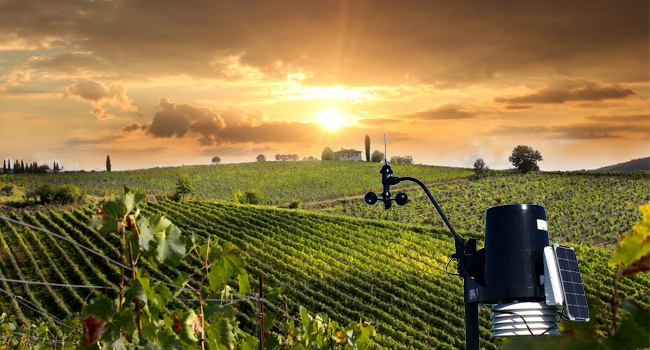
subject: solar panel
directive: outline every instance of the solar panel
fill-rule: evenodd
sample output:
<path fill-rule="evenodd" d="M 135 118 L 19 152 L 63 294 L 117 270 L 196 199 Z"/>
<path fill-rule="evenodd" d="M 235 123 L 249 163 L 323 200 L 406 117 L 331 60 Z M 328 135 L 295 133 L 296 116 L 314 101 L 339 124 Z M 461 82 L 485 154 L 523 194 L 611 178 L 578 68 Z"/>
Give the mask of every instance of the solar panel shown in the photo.
<path fill-rule="evenodd" d="M 573 248 L 556 244 L 553 246 L 557 263 L 561 283 L 564 293 L 564 298 L 568 316 L 570 320 L 579 321 L 589 321 L 589 312 L 583 285 L 575 252 Z"/>

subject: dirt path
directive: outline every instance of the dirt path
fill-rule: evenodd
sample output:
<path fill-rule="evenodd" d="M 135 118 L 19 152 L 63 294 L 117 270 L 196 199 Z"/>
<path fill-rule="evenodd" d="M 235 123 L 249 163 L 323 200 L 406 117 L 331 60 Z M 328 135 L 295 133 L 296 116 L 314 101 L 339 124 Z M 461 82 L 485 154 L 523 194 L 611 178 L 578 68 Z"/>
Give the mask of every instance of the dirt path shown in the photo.
<path fill-rule="evenodd" d="M 362 201 L 366 193 L 323 201 L 303 203 L 301 207 L 306 210 L 310 210 L 326 208 L 332 207 L 337 205 L 344 204 L 349 202 L 353 202 Z M 453 183 L 469 181 L 472 178 L 468 177 L 466 178 L 461 178 L 448 180 L 444 180 L 431 183 L 425 183 L 426 187 L 430 187 L 437 184 L 453 184 Z M 400 188 L 399 187 L 399 191 L 408 191 L 421 188 L 418 184 L 412 186 Z"/>

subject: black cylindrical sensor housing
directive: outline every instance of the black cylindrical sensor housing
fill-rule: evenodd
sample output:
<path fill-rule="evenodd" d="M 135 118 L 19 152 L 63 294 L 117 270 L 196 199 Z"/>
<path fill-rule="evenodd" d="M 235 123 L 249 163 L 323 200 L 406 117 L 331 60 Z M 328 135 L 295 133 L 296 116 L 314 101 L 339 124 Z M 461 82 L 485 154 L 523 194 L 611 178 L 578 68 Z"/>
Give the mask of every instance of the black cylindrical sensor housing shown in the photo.
<path fill-rule="evenodd" d="M 543 206 L 526 204 L 516 204 L 491 207 L 486 212 L 485 241 L 485 284 L 487 288 L 487 298 L 494 303 L 507 303 L 515 300 L 524 301 L 537 301 L 545 300 L 544 291 L 539 278 L 544 272 L 543 257 L 543 249 L 549 245 L 549 240 L 545 210 Z"/>

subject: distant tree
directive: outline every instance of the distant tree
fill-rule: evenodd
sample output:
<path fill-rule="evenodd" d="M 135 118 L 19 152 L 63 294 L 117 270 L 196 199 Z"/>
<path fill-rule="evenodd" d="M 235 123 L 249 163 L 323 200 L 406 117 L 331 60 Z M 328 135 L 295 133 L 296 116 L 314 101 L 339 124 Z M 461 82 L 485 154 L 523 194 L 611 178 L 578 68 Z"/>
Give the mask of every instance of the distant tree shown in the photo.
<path fill-rule="evenodd" d="M 296 154 L 293 154 L 289 155 L 289 160 L 292 161 L 297 161 L 299 158 L 300 157 Z"/>
<path fill-rule="evenodd" d="M 330 147 L 328 146 L 323 150 L 321 158 L 323 160 L 334 160 L 334 153 Z"/>
<path fill-rule="evenodd" d="M 107 172 L 111 172 L 111 164 L 110 157 L 111 156 L 107 155 L 106 164 L 106 170 Z"/>
<path fill-rule="evenodd" d="M 196 191 L 195 185 L 193 179 L 186 175 L 181 175 L 177 178 L 176 185 L 176 198 L 184 200 L 186 195 L 195 193 Z"/>
<path fill-rule="evenodd" d="M 543 160 L 540 152 L 536 150 L 529 146 L 519 145 L 514 148 L 512 153 L 508 159 L 519 171 L 525 174 L 530 171 L 535 171 L 539 169 L 537 162 Z"/>
<path fill-rule="evenodd" d="M 7 170 L 11 170 L 11 163 L 9 160 L 7 163 Z"/>
<path fill-rule="evenodd" d="M 48 170 L 51 168 L 46 164 L 42 164 L 44 165 L 38 166 L 36 172 L 41 173 L 47 173 L 47 169 Z"/>
<path fill-rule="evenodd" d="M 3 159 L 3 173 L 6 173 L 7 171 L 6 161 L 7 160 Z"/>
<path fill-rule="evenodd" d="M 20 173 L 21 168 L 20 166 L 20 162 L 17 160 L 16 159 L 14 166 L 14 173 Z"/>
<path fill-rule="evenodd" d="M 489 167 L 485 165 L 485 161 L 481 158 L 479 158 L 475 160 L 473 167 L 474 167 L 474 171 L 476 175 L 476 178 L 479 179 L 484 176 L 489 169 Z"/>
<path fill-rule="evenodd" d="M 371 156 L 371 161 L 374 162 L 380 162 L 384 160 L 384 153 L 383 153 L 378 150 L 374 150 Z"/>
<path fill-rule="evenodd" d="M 393 156 L 390 161 L 391 163 L 398 164 L 413 164 L 413 160 L 411 156 L 410 155 L 408 156 L 403 156 L 405 157 L 399 156 Z"/>
<path fill-rule="evenodd" d="M 221 161 L 221 158 L 217 156 L 214 156 L 212 159 L 212 163 L 216 165 L 217 163 L 218 165 Z"/>
<path fill-rule="evenodd" d="M 266 161 L 266 157 L 262 154 L 260 154 L 256 157 L 256 161 L 261 162 L 262 162 Z"/>
<path fill-rule="evenodd" d="M 370 162 L 370 139 L 369 135 L 366 135 L 365 138 L 365 149 L 366 161 L 369 162 Z"/>
<path fill-rule="evenodd" d="M 276 154 L 275 156 L 275 160 L 277 161 L 281 161 L 282 159 L 282 155 L 280 154 Z"/>
<path fill-rule="evenodd" d="M 20 165 L 21 173 L 25 173 L 25 165 L 22 159 L 21 160 Z"/>

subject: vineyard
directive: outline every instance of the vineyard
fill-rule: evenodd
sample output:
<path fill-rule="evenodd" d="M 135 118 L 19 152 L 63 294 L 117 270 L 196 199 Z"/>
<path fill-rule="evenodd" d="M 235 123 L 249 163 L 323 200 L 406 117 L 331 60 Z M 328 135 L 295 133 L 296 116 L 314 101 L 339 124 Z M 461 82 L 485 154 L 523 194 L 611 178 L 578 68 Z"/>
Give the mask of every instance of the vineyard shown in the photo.
<path fill-rule="evenodd" d="M 313 312 L 325 312 L 341 323 L 369 321 L 381 332 L 380 346 L 393 349 L 460 349 L 464 347 L 464 321 L 461 279 L 445 274 L 445 266 L 453 248 L 451 236 L 448 231 L 432 227 L 303 211 L 239 205 L 213 201 L 165 202 L 149 203 L 142 208 L 144 214 L 162 214 L 169 218 L 186 234 L 193 234 L 235 244 L 244 251 L 252 288 L 256 289 L 257 276 L 262 275 L 268 288 L 285 285 L 288 307 L 295 315 L 300 304 Z M 68 284 L 114 287 L 121 275 L 118 267 L 69 243 L 42 232 L 3 221 L 0 225 L 0 278 Z M 11 218 L 46 229 L 87 246 L 115 260 L 119 259 L 116 236 L 103 237 L 87 225 L 93 213 L 88 207 L 67 210 L 11 213 Z M 79 311 L 94 290 L 1 282 L 0 288 L 60 317 Z M 614 269 L 606 266 L 612 252 L 603 248 L 575 244 L 587 295 L 603 305 L 601 322 L 608 323 L 608 307 L 613 291 L 611 280 Z M 195 256 L 187 255 L 176 270 L 161 266 L 151 276 L 170 283 L 181 272 L 194 273 L 200 264 Z M 38 314 L 2 293 L 0 307 L 24 320 L 39 318 Z M 649 277 L 640 275 L 619 285 L 621 297 L 647 292 Z M 480 308 L 482 346 L 488 349 L 500 349 L 500 341 L 490 337 L 488 308 Z M 243 328 L 253 329 L 253 305 L 241 304 L 240 315 Z M 460 232 L 461 236 L 483 238 L 472 226 L 460 224 L 473 230 Z M 650 295 L 636 300 L 646 308 L 650 303 Z M 188 308 L 186 302 L 176 301 L 172 308 Z M 449 197 L 443 196 L 443 208 L 449 206 Z M 457 218 L 450 209 L 452 222 Z M 275 307 L 284 308 L 278 301 Z M 435 189 L 439 197 L 442 189 Z M 106 290 L 110 297 L 114 291 Z"/>
<path fill-rule="evenodd" d="M 14 183 L 26 187 L 31 183 L 40 181 L 56 184 L 74 184 L 85 190 L 88 195 L 101 197 L 121 193 L 124 185 L 142 193 L 154 195 L 172 195 L 176 189 L 176 179 L 182 175 L 186 175 L 194 181 L 197 190 L 196 198 L 230 200 L 235 191 L 259 190 L 264 196 L 265 204 L 285 204 L 294 200 L 306 202 L 321 201 L 354 195 L 380 187 L 377 181 L 379 168 L 376 163 L 357 162 L 315 161 L 287 162 L 264 162 L 218 165 L 206 165 L 149 169 L 117 172 L 41 174 L 0 175 L 0 182 Z M 428 183 L 445 180 L 467 177 L 473 173 L 468 169 L 431 166 L 399 164 L 394 166 L 395 170 L 415 176 Z"/>
<path fill-rule="evenodd" d="M 578 175 L 539 173 L 493 176 L 479 180 L 465 181 L 449 184 L 440 184 L 429 187 L 432 193 L 450 219 L 455 228 L 475 232 L 483 231 L 486 210 L 493 206 L 507 204 L 537 204 L 545 207 L 548 218 L 550 240 L 557 242 L 569 242 L 577 244 L 613 244 L 618 242 L 621 235 L 631 232 L 631 224 L 641 219 L 641 214 L 637 208 L 650 200 L 649 182 L 647 172 L 613 176 Z M 381 205 L 369 206 L 361 201 L 351 202 L 323 210 L 344 215 L 442 227 L 445 225 L 424 193 L 420 188 L 408 192 L 409 204 L 402 206 L 395 206 L 387 211 Z M 402 173 L 394 172 L 400 176 L 408 176 Z"/>

